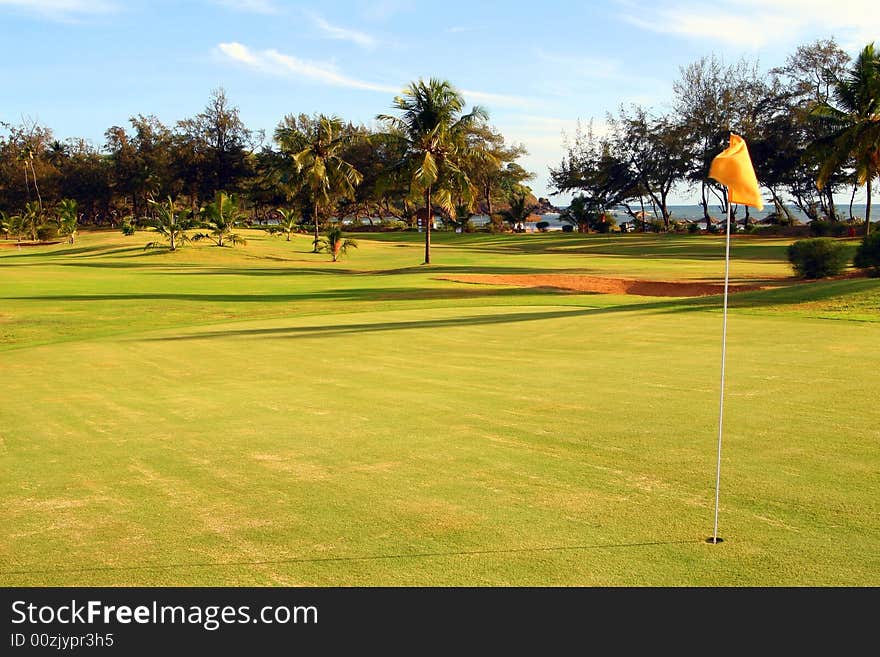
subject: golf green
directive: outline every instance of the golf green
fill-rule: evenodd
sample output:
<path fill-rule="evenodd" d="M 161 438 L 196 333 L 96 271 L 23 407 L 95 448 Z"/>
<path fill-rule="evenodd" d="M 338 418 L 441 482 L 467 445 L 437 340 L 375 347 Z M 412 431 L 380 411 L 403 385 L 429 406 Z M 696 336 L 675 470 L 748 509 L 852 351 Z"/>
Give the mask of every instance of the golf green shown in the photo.
<path fill-rule="evenodd" d="M 460 283 L 444 279 L 470 274 L 557 274 L 716 282 L 723 276 L 723 240 L 703 235 L 435 235 L 434 265 L 421 267 L 420 234 L 369 234 L 338 264 L 311 252 L 307 235 L 286 241 L 250 231 L 247 248 L 190 247 L 174 252 L 141 249 L 150 236 L 86 231 L 74 245 L 0 249 L 0 470 L 0 583 L 7 585 L 270 585 L 877 586 L 880 582 L 880 430 L 877 423 L 880 320 L 880 279 L 852 278 L 806 283 L 794 281 L 785 259 L 786 240 L 748 237 L 733 240 L 733 282 L 765 285 L 767 289 L 731 295 L 721 482 L 720 545 L 705 544 L 712 532 L 720 370 L 721 296 L 681 298 L 574 293 L 568 290 Z"/>

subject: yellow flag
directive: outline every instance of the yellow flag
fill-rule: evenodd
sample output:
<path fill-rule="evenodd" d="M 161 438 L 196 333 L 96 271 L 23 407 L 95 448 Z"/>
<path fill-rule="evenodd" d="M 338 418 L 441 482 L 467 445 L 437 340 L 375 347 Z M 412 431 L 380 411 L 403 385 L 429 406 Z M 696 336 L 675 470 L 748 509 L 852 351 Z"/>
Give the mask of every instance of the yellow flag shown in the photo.
<path fill-rule="evenodd" d="M 760 210 L 764 209 L 758 183 L 745 141 L 738 135 L 731 133 L 729 147 L 714 158 L 710 167 L 709 176 L 727 187 L 730 202 L 752 206 Z"/>

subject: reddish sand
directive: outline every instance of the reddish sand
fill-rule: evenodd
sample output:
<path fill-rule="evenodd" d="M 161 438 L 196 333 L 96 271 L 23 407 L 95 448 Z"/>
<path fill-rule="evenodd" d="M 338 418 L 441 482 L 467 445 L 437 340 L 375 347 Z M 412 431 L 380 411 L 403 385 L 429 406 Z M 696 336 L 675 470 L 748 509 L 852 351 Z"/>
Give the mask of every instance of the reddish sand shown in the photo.
<path fill-rule="evenodd" d="M 445 280 L 467 283 L 522 286 L 522 287 L 551 288 L 581 292 L 666 297 L 689 297 L 722 294 L 724 290 L 723 284 L 714 284 L 694 282 L 672 282 L 596 277 L 580 275 L 544 274 L 542 275 L 466 275 L 441 277 Z M 731 285 L 729 289 L 730 293 L 752 290 L 763 289 L 761 285 Z"/>

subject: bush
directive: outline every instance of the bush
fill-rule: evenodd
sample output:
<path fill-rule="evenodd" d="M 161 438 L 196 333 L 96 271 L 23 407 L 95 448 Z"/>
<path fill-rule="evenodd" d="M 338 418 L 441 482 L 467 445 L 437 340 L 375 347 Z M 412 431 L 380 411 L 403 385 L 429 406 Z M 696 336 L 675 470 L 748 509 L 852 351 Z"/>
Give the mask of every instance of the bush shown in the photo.
<path fill-rule="evenodd" d="M 562 227 L 562 232 L 567 232 L 565 233 L 573 232 L 575 227 L 571 224 L 564 224 Z"/>
<path fill-rule="evenodd" d="M 840 274 L 847 264 L 846 249 L 845 245 L 828 238 L 812 238 L 795 242 L 789 246 L 787 252 L 789 261 L 799 277 L 811 279 L 821 278 Z"/>
<path fill-rule="evenodd" d="M 872 268 L 871 276 L 880 276 L 880 232 L 876 232 L 870 234 L 864 238 L 857 249 L 854 260 L 855 267 L 860 268 Z"/>
<path fill-rule="evenodd" d="M 835 237 L 842 237 L 847 235 L 849 226 L 841 221 L 831 221 L 824 219 L 817 219 L 809 222 L 810 232 L 813 236 L 822 237 L 828 236 Z"/>
<path fill-rule="evenodd" d="M 687 229 L 688 233 L 693 234 L 699 233 L 700 231 L 700 227 L 697 223 L 693 222 L 689 223 L 688 222 Z"/>
<path fill-rule="evenodd" d="M 600 233 L 609 233 L 617 224 L 616 220 L 612 214 L 608 212 L 604 212 L 599 215 L 598 219 L 595 223 L 594 228 Z"/>
<path fill-rule="evenodd" d="M 536 223 L 536 228 L 540 231 L 545 233 L 548 229 L 550 224 L 546 221 L 541 221 Z"/>
<path fill-rule="evenodd" d="M 505 220 L 503 215 L 495 213 L 497 214 L 491 214 L 489 218 L 489 222 L 487 226 L 490 232 L 495 233 L 505 232 Z"/>
<path fill-rule="evenodd" d="M 36 236 L 38 241 L 50 241 L 56 238 L 58 234 L 58 227 L 53 224 L 43 224 L 36 229 Z"/>

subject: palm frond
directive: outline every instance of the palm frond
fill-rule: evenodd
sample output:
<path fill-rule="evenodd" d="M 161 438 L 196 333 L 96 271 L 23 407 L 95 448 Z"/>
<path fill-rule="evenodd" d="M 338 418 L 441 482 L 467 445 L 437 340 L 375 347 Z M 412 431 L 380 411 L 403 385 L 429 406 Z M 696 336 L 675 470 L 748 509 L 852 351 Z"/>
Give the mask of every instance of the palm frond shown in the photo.
<path fill-rule="evenodd" d="M 422 156 L 422 160 L 421 164 L 415 172 L 413 178 L 418 187 L 424 189 L 432 185 L 438 178 L 438 166 L 433 154 L 429 151 L 425 151 Z"/>

